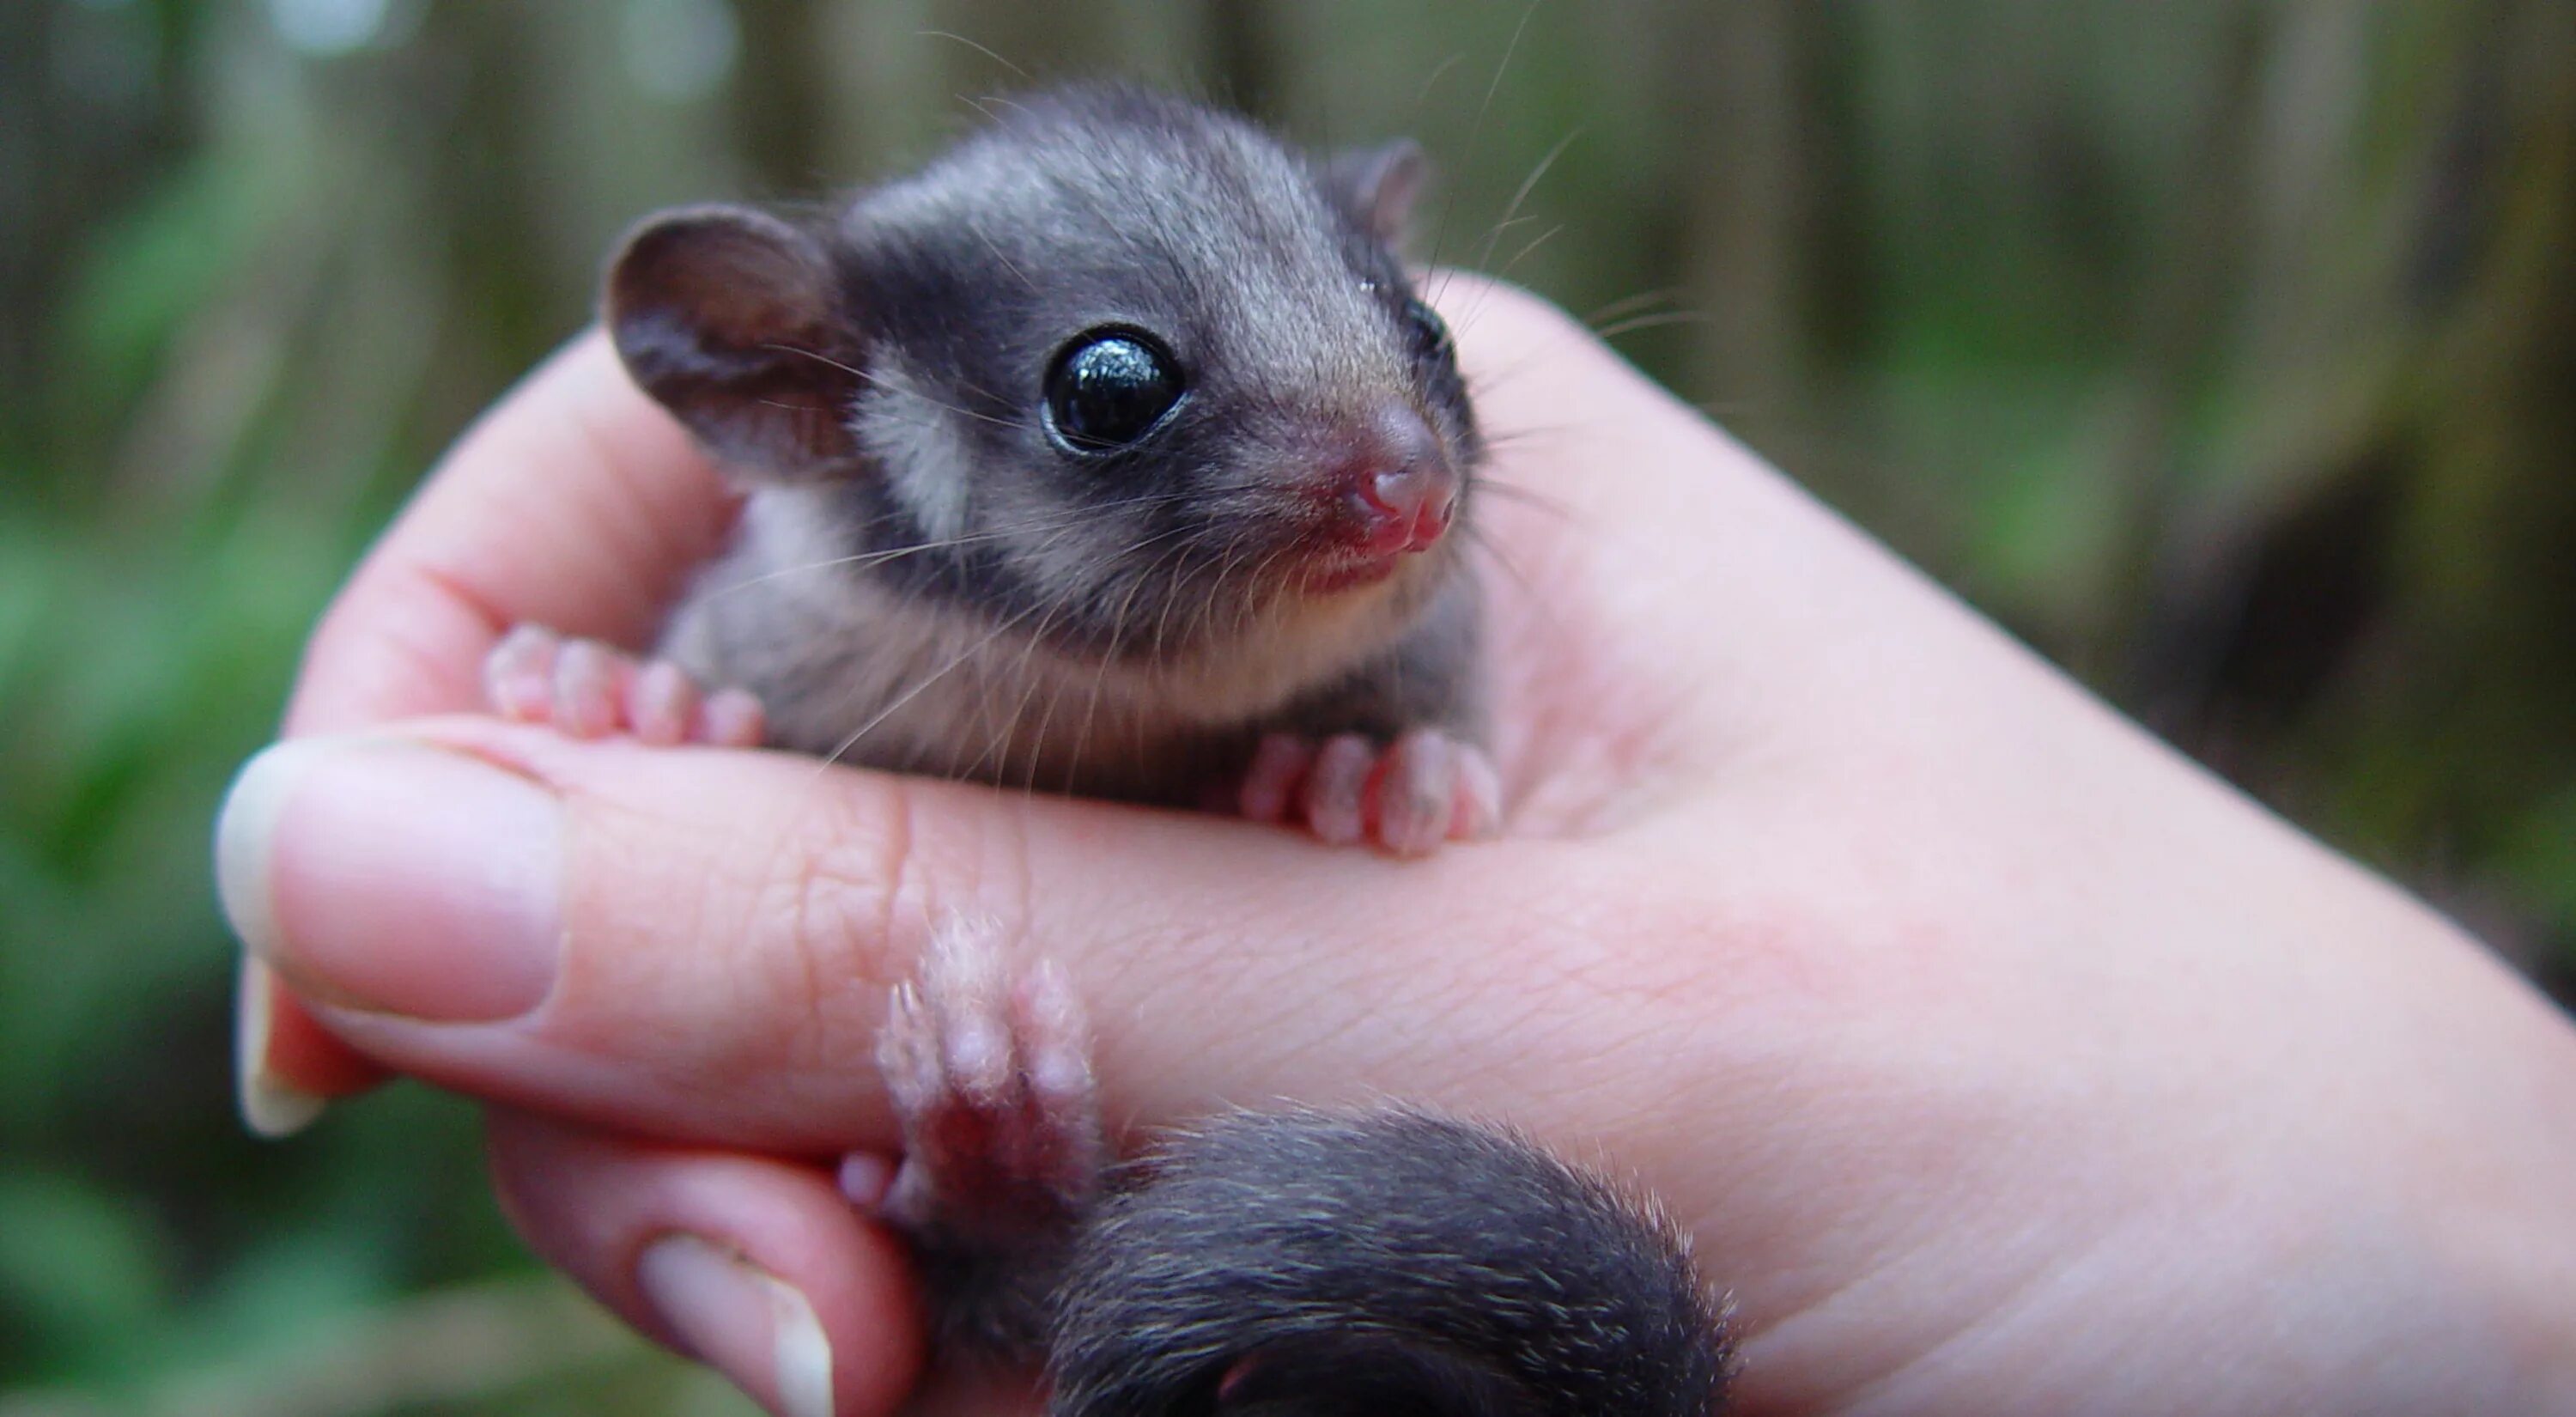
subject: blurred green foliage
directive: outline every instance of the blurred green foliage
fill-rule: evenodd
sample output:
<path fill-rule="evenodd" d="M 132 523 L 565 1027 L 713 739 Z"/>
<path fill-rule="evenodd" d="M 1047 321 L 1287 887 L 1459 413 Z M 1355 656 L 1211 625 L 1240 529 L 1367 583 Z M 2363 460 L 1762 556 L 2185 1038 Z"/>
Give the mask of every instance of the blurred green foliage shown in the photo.
<path fill-rule="evenodd" d="M 470 414 L 585 317 L 596 260 L 621 225 L 655 204 L 728 195 L 801 197 L 908 165 L 974 116 L 963 97 L 1050 75 L 1140 73 L 1233 100 L 1319 146 L 1416 132 L 1444 164 L 1437 256 L 1506 271 L 1593 319 L 1637 361 L 2166 734 L 2333 841 L 2413 881 L 2562 991 L 2576 974 L 2576 142 L 2576 7 L 2539 0 L 2456 4 L 1558 4 L 1133 0 L 1055 8 L 982 0 L 509 0 L 37 0 L 0 12 L 0 816 L 0 1413 L 743 1411 L 736 1398 L 612 1330 L 529 1269 L 490 1210 L 465 1108 L 400 1088 L 283 1147 L 248 1142 L 229 1112 L 229 944 L 211 905 L 206 829 L 226 774 L 272 731 L 302 635 L 367 538 Z"/>

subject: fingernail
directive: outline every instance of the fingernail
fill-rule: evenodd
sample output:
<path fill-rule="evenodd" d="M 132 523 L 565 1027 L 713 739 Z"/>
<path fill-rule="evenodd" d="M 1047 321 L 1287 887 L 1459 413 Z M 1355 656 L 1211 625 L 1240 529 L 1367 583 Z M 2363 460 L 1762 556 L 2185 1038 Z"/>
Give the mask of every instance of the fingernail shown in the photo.
<path fill-rule="evenodd" d="M 269 1064 L 276 986 L 272 973 L 255 958 L 245 960 L 237 978 L 236 1021 L 236 1083 L 238 1108 L 246 1128 L 259 1137 L 277 1141 L 297 1133 L 317 1119 L 325 1109 L 326 1100 L 283 1079 Z"/>
<path fill-rule="evenodd" d="M 551 990 L 560 948 L 560 811 L 555 797 L 531 781 L 466 754 L 385 737 L 297 739 L 268 748 L 243 767 L 226 799 L 217 828 L 217 877 L 224 911 L 247 948 L 305 996 L 320 1002 L 441 1022 L 490 1021 L 525 1014 Z"/>
<path fill-rule="evenodd" d="M 691 1234 L 672 1234 L 651 1242 L 637 1260 L 636 1279 L 648 1302 L 697 1358 L 727 1373 L 781 1417 L 832 1417 L 832 1353 L 812 1307 L 797 1290 L 733 1253 Z"/>

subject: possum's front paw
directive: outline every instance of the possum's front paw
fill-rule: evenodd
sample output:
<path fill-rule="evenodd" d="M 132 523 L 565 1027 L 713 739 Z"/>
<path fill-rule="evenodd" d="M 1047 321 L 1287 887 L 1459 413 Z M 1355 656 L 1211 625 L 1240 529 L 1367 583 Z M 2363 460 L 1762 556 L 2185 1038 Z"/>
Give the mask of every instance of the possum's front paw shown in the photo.
<path fill-rule="evenodd" d="M 988 927 L 954 921 L 937 932 L 915 981 L 895 989 L 877 1058 L 904 1134 L 904 1159 L 875 1207 L 884 1218 L 915 1235 L 982 1244 L 1057 1231 L 1086 1208 L 1097 1192 L 1106 1149 L 1089 1061 L 1087 1025 L 1069 983 L 1051 964 L 1021 968 L 1006 959 Z"/>
<path fill-rule="evenodd" d="M 665 659 L 641 660 L 597 641 L 565 638 L 542 626 L 523 623 L 504 637 L 484 660 L 484 686 L 491 709 L 516 721 L 548 724 L 573 737 L 588 739 L 628 733 L 645 742 L 663 746 L 690 743 L 729 747 L 759 747 L 766 731 L 761 703 L 747 691 L 730 688 L 706 694 L 685 671 Z"/>
<path fill-rule="evenodd" d="M 1240 790 L 1239 809 L 1247 819 L 1273 823 L 1302 822 L 1315 837 L 1329 845 L 1369 844 L 1398 855 L 1424 855 L 1450 840 L 1475 840 L 1492 836 L 1501 825 L 1500 775 L 1484 750 L 1436 729 L 1421 727 L 1386 745 L 1359 734 L 1338 735 L 1320 743 L 1291 734 L 1270 734 L 1260 744 Z"/>

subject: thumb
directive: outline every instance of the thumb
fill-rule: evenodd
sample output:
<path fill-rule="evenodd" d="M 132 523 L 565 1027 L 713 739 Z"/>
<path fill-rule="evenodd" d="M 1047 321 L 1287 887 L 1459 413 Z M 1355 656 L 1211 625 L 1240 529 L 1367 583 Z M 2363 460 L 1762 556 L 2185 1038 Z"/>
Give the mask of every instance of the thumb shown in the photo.
<path fill-rule="evenodd" d="M 886 994 L 939 921 L 972 913 L 1068 969 L 1103 1026 L 1103 1080 L 1144 1116 L 1293 1092 L 1309 1098 L 1370 1084 L 1431 1097 L 1471 1073 L 1470 1050 L 1425 1048 L 1427 1013 L 1466 1006 L 1489 964 L 1442 956 L 1458 913 L 1436 901 L 1501 898 L 1489 883 L 1443 888 L 1442 876 L 1510 876 L 1510 844 L 1404 865 L 1318 847 L 1285 833 L 1222 819 L 1075 802 L 821 766 L 784 755 L 573 742 L 542 730 L 453 718 L 377 735 L 292 740 L 254 758 L 232 788 L 218 834 L 225 908 L 247 947 L 342 1038 L 384 1064 L 490 1098 L 632 1132 L 788 1153 L 893 1143 L 872 1057 Z"/>

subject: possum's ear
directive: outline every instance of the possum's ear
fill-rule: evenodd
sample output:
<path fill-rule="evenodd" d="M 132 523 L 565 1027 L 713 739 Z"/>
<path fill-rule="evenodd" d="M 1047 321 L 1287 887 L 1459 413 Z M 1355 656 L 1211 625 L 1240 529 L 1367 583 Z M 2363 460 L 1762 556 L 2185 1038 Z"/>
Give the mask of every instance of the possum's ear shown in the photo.
<path fill-rule="evenodd" d="M 838 278 L 823 246 L 808 232 L 745 206 L 708 206 L 669 212 L 650 219 L 623 244 L 606 280 L 605 317 L 616 348 L 637 383 L 686 423 L 713 453 L 748 472 L 782 478 L 814 476 L 851 461 L 856 451 L 845 421 L 859 381 Z"/>
<path fill-rule="evenodd" d="M 1336 203 L 1365 229 L 1388 246 L 1400 245 L 1407 233 L 1413 208 L 1429 177 L 1429 162 L 1418 145 L 1409 139 L 1401 139 L 1378 148 L 1341 152 L 1326 167 L 1325 186 Z"/>

